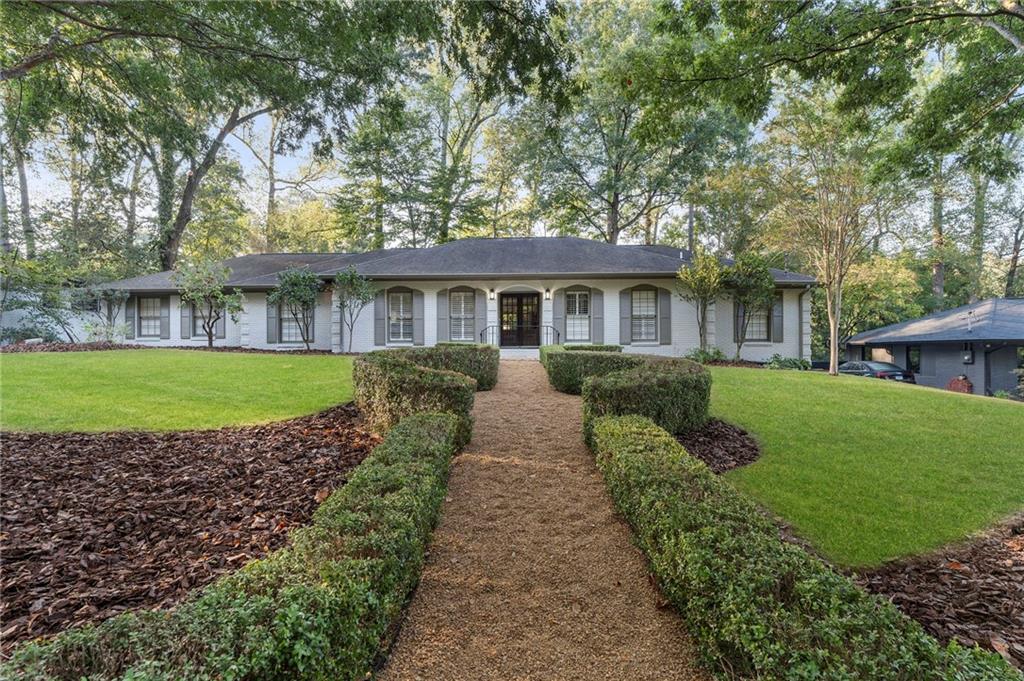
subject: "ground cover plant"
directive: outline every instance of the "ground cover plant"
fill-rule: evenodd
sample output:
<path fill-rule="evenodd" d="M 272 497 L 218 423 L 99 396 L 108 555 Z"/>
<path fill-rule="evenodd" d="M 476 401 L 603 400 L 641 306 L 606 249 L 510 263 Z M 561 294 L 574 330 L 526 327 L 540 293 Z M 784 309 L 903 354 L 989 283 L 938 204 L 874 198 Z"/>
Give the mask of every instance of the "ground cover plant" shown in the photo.
<path fill-rule="evenodd" d="M 119 616 L 97 625 L 73 629 L 46 641 L 21 646 L 1 671 L 6 678 L 112 679 L 116 678 L 265 679 L 366 679 L 377 656 L 387 648 L 403 606 L 420 573 L 427 543 L 446 491 L 448 468 L 458 440 L 459 418 L 448 414 L 417 414 L 401 421 L 354 471 L 345 485 L 329 496 L 314 514 L 312 525 L 291 532 L 289 546 L 224 577 L 168 613 L 141 612 Z"/>
<path fill-rule="evenodd" d="M 219 430 L 166 433 L 2 433 L 4 486 L 0 511 L 4 520 L 2 590 L 0 604 L 4 647 L 77 624 L 102 620 L 131 609 L 171 606 L 193 590 L 285 544 L 289 530 L 307 523 L 318 505 L 330 492 L 344 484 L 350 472 L 380 440 L 363 428 L 355 408 L 348 404 L 310 416 L 264 425 Z"/>
<path fill-rule="evenodd" d="M 638 416 L 604 417 L 595 420 L 592 447 L 617 507 L 633 528 L 638 545 L 646 554 L 663 593 L 682 615 L 705 663 L 725 678 L 929 680 L 950 679 L 1020 680 L 1019 675 L 1000 656 L 951 644 L 944 648 L 890 603 L 869 594 L 801 548 L 780 540 L 776 525 L 751 502 L 682 448 L 671 435 L 648 419 Z"/>
<path fill-rule="evenodd" d="M 729 367 L 713 367 L 712 415 L 740 425 L 758 439 L 764 453 L 757 462 L 726 474 L 730 482 L 786 520 L 830 560 L 843 566 L 866 567 L 903 556 L 925 553 L 982 530 L 1024 508 L 1024 405 L 1016 403 L 856 377 L 832 377 L 816 372 L 758 371 Z"/>
<path fill-rule="evenodd" d="M 162 349 L 99 352 L 39 352 L 0 354 L 0 371 L 2 375 L 2 429 L 24 431 L 102 431 L 126 429 L 152 431 L 217 428 L 232 425 L 257 424 L 309 414 L 352 399 L 350 356 L 215 352 Z"/>

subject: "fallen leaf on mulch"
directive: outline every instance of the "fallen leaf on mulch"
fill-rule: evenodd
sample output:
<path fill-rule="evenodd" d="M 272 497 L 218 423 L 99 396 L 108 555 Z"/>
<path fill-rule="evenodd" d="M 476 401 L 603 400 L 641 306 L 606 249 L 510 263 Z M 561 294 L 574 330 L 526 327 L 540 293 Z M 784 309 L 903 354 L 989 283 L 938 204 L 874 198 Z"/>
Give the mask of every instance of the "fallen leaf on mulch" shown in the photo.
<path fill-rule="evenodd" d="M 0 619 L 3 623 L 3 650 L 21 641 L 59 631 L 74 624 L 104 619 L 130 609 L 167 607 L 181 600 L 188 592 L 285 544 L 289 528 L 308 522 L 314 510 L 380 440 L 362 428 L 355 408 L 343 405 L 315 415 L 262 426 L 172 433 L 121 432 L 94 434 L 50 434 L 0 433 L 3 450 L 3 493 L 0 505 Z"/>
<path fill-rule="evenodd" d="M 701 427 L 677 437 L 688 453 L 700 459 L 715 473 L 720 474 L 729 470 L 754 462 L 761 454 L 759 444 L 742 428 L 718 419 L 710 419 Z"/>
<path fill-rule="evenodd" d="M 949 547 L 933 554 L 890 563 L 859 575 L 858 579 L 868 590 L 887 597 L 905 613 L 920 622 L 927 631 L 944 643 L 954 639 L 967 646 L 977 645 L 995 651 L 1019 668 L 1024 669 L 1024 515 L 983 536 L 958 546 Z"/>

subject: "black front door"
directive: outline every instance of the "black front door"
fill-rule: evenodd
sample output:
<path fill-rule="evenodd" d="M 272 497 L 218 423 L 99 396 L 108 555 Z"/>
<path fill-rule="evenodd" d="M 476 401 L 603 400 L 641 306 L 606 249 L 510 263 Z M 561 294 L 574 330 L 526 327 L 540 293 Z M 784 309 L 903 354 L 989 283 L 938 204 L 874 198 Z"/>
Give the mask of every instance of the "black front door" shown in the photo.
<path fill-rule="evenodd" d="M 540 293 L 502 293 L 500 301 L 501 346 L 539 346 L 540 334 Z"/>

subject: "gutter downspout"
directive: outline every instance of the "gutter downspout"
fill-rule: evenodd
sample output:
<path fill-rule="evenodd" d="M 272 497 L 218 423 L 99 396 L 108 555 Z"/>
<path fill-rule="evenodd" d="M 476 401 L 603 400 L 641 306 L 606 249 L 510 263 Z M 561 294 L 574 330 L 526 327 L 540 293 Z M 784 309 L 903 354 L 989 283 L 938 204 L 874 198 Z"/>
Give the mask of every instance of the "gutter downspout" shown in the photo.
<path fill-rule="evenodd" d="M 804 359 L 803 343 L 804 337 L 803 320 L 804 322 L 804 313 L 803 302 L 806 295 L 811 292 L 813 285 L 808 285 L 800 294 L 798 297 L 798 338 L 799 344 L 798 359 Z"/>

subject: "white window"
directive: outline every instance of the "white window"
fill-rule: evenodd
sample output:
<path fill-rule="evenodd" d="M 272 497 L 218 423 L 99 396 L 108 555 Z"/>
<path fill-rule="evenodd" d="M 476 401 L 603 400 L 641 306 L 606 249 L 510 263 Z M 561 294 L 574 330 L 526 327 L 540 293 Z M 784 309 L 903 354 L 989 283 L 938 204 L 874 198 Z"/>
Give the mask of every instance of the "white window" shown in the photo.
<path fill-rule="evenodd" d="M 161 333 L 161 298 L 139 298 L 139 337 L 160 337 Z"/>
<path fill-rule="evenodd" d="M 205 337 L 206 333 L 203 327 L 203 322 L 204 320 L 199 308 L 193 305 L 192 310 L 192 335 Z M 220 313 L 223 317 L 223 312 Z"/>
<path fill-rule="evenodd" d="M 766 309 L 749 313 L 746 330 L 745 341 L 769 341 L 769 313 Z"/>
<path fill-rule="evenodd" d="M 475 333 L 475 292 L 456 291 L 450 294 L 450 340 L 455 341 L 473 341 Z"/>
<path fill-rule="evenodd" d="M 389 296 L 389 341 L 413 341 L 413 333 L 412 292 L 391 292 Z"/>
<path fill-rule="evenodd" d="M 631 340 L 635 342 L 657 341 L 657 291 L 645 289 L 631 291 Z"/>
<path fill-rule="evenodd" d="M 586 341 L 590 339 L 590 294 L 586 291 L 570 291 L 565 293 L 566 317 L 566 341 Z"/>
<path fill-rule="evenodd" d="M 291 313 L 286 310 L 282 309 L 280 315 L 280 342 L 285 343 L 293 342 L 298 343 L 303 342 L 301 325 Z"/>

